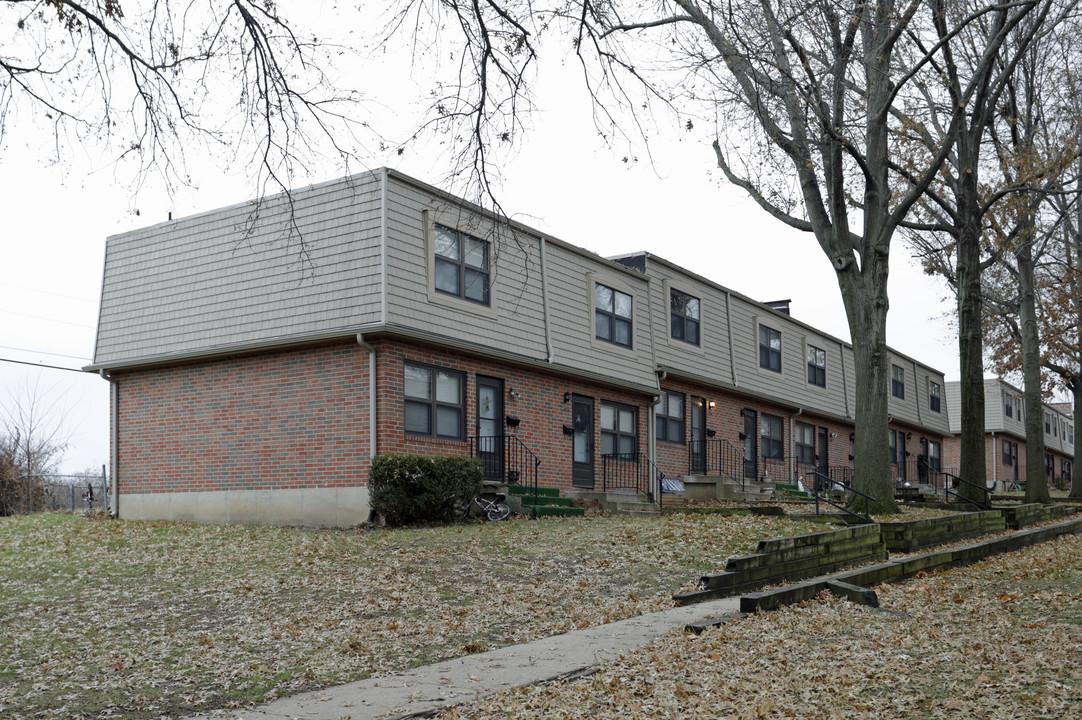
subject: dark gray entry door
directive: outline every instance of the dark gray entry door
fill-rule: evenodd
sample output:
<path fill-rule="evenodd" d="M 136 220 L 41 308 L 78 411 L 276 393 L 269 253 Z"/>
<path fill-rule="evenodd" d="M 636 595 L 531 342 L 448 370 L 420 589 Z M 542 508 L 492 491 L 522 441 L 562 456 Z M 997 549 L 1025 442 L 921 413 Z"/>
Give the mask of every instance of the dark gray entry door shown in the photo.
<path fill-rule="evenodd" d="M 572 483 L 574 487 L 586 489 L 594 489 L 594 462 L 593 458 L 594 442 L 594 407 L 592 398 L 574 395 L 572 399 L 572 425 L 573 431 L 572 440 L 573 464 Z"/>

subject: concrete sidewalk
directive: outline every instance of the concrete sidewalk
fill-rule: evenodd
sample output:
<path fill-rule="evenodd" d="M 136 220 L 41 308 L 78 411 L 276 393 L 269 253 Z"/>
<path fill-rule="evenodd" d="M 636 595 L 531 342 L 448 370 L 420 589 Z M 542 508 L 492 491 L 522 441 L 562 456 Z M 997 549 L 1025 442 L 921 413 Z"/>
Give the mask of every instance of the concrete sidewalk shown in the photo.
<path fill-rule="evenodd" d="M 223 711 L 192 717 L 187 720 L 361 720 L 384 717 L 396 717 L 428 712 L 485 697 L 505 689 L 556 679 L 617 658 L 639 648 L 677 628 L 739 611 L 740 598 L 731 597 L 658 612 L 531 642 L 428 665 L 412 670 L 285 698 L 251 710 Z"/>

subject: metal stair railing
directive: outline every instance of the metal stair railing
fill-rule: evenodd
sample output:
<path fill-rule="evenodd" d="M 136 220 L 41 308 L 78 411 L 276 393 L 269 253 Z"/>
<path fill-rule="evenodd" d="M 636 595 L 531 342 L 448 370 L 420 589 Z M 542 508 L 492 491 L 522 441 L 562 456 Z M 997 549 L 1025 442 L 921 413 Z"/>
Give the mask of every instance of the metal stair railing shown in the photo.
<path fill-rule="evenodd" d="M 991 493 L 985 486 L 967 481 L 952 473 L 946 472 L 939 472 L 943 477 L 951 482 L 944 482 L 943 486 L 945 499 L 949 501 L 950 495 L 974 505 L 983 510 L 988 510 L 991 506 L 990 497 Z M 956 487 L 960 488 L 962 484 L 978 489 L 983 493 L 984 499 L 983 503 L 956 492 L 953 488 Z"/>
<path fill-rule="evenodd" d="M 657 493 L 658 499 L 654 500 L 651 480 L 655 480 L 660 490 L 663 474 L 645 453 L 634 453 L 602 454 L 602 492 L 613 490 L 627 490 L 645 494 L 660 506 L 661 491 Z"/>
<path fill-rule="evenodd" d="M 485 477 L 489 479 L 497 479 L 508 484 L 515 484 L 532 491 L 534 506 L 538 503 L 538 487 L 540 459 L 532 450 L 515 435 L 504 435 L 490 436 L 470 436 L 469 440 L 471 457 L 480 457 L 483 463 Z"/>
<path fill-rule="evenodd" d="M 861 519 L 867 523 L 873 522 L 870 515 L 870 502 L 874 501 L 876 498 L 857 490 L 850 485 L 843 484 L 816 470 L 812 470 L 809 474 L 813 479 L 813 492 L 816 504 L 816 516 L 820 514 L 820 501 L 824 502 L 849 514 Z M 856 495 L 864 498 L 864 513 L 861 514 L 847 508 L 848 502 L 837 502 L 831 498 L 831 494 L 836 492 L 843 496 L 847 493 Z"/>

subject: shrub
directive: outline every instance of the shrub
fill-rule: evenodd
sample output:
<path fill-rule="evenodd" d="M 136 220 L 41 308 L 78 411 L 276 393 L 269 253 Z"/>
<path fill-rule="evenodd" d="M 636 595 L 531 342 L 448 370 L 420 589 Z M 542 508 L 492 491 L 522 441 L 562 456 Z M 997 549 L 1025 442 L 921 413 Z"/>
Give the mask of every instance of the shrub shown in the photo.
<path fill-rule="evenodd" d="M 468 502 L 481 491 L 483 480 L 482 464 L 479 459 L 460 457 L 433 457 L 414 455 L 380 455 L 373 459 L 369 473 L 369 497 L 372 508 L 384 517 L 389 526 L 416 523 L 446 522 L 455 519 L 455 509 Z"/>

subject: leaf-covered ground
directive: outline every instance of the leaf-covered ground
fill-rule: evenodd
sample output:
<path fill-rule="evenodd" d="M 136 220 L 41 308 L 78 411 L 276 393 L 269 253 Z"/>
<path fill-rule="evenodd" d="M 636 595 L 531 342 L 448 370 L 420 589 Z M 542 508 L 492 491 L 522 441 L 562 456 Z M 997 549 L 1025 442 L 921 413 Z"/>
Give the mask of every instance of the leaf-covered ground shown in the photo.
<path fill-rule="evenodd" d="M 92 520 L 63 514 L 0 519 L 0 718 L 171 718 L 214 708 L 233 707 L 585 627 L 669 607 L 673 592 L 693 589 L 700 574 L 721 569 L 728 557 L 751 553 L 760 539 L 823 531 L 825 526 L 808 520 L 706 514 L 640 519 L 613 517 L 504 522 L 396 531 L 331 531 Z"/>
<path fill-rule="evenodd" d="M 442 720 L 508 718 L 736 718 L 881 719 L 885 718 L 1062 719 L 1082 717 L 1082 537 L 1074 535 L 1017 552 L 995 557 L 974 566 L 918 576 L 906 583 L 876 587 L 883 611 L 856 606 L 826 595 L 812 602 L 731 622 L 701 635 L 673 633 L 632 656 L 603 667 L 594 675 L 571 682 L 519 689 L 442 713 Z"/>

